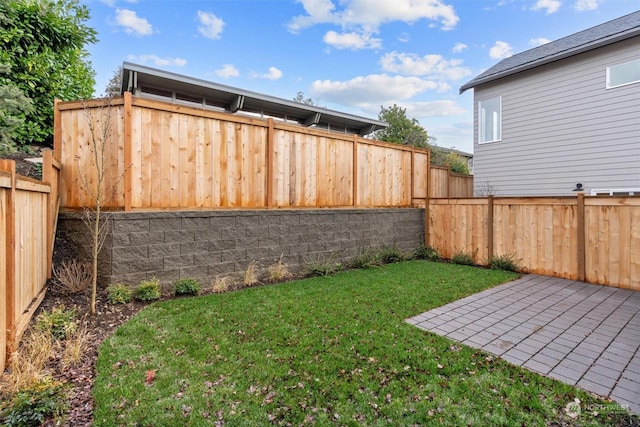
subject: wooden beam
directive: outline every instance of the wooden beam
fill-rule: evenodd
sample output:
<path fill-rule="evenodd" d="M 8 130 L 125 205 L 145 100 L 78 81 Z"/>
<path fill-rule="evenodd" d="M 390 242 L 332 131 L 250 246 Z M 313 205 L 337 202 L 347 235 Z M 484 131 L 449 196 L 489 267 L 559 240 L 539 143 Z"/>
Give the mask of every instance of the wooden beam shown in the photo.
<path fill-rule="evenodd" d="M 429 226 L 430 222 L 430 203 L 431 191 L 430 187 L 431 173 L 431 165 L 430 161 L 431 157 L 431 152 L 430 149 L 427 153 L 427 168 L 425 176 L 426 186 L 425 211 L 425 220 L 424 227 L 425 231 L 424 242 L 425 246 L 430 246 L 429 239 L 429 234 L 430 230 Z"/>
<path fill-rule="evenodd" d="M 494 255 L 494 195 L 489 195 L 487 199 L 487 255 L 489 259 Z"/>
<path fill-rule="evenodd" d="M 353 159 L 353 168 L 352 191 L 352 197 L 353 199 L 352 204 L 354 207 L 358 206 L 358 147 L 359 141 L 357 136 L 354 134 L 353 141 L 353 155 L 352 153 Z"/>
<path fill-rule="evenodd" d="M 15 267 L 16 257 L 15 253 L 16 249 L 15 241 L 16 237 L 16 211 L 15 207 L 16 185 L 16 177 L 15 162 L 4 160 L 0 168 L 9 171 L 11 175 L 11 187 L 9 192 L 7 192 L 6 215 L 6 270 L 6 332 L 6 341 L 7 345 L 6 352 L 6 360 L 10 360 L 10 355 L 16 350 L 16 312 L 15 308 L 16 290 L 16 282 Z"/>
<path fill-rule="evenodd" d="M 62 149 L 62 132 L 61 121 L 60 100 L 55 98 L 54 103 L 54 122 L 53 143 L 55 158 L 57 159 L 61 159 Z"/>
<path fill-rule="evenodd" d="M 132 150 L 132 97 L 130 92 L 125 92 L 124 95 L 124 166 L 124 187 L 125 211 L 131 211 L 132 207 L 132 159 L 133 155 Z M 110 104 L 106 108 L 113 108 Z"/>
<path fill-rule="evenodd" d="M 585 211 L 584 194 L 580 192 L 577 196 L 577 240 L 577 263 L 578 275 L 577 280 L 581 281 L 585 281 L 586 277 L 585 270 L 586 272 L 585 263 L 586 240 L 585 217 Z"/>
<path fill-rule="evenodd" d="M 268 121 L 267 137 L 266 160 L 267 171 L 266 172 L 266 206 L 270 208 L 273 204 L 273 193 L 275 184 L 274 179 L 274 167 L 273 163 L 274 159 L 274 122 L 273 118 L 269 118 Z"/>

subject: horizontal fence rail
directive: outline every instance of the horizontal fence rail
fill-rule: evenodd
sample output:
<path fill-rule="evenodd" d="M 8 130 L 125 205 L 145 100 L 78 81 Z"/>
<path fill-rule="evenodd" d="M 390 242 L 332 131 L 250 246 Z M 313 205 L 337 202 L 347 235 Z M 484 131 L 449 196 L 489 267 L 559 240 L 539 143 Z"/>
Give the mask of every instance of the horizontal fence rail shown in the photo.
<path fill-rule="evenodd" d="M 524 272 L 547 275 L 636 290 L 640 290 L 640 198 L 626 197 L 586 197 L 581 194 L 576 197 L 509 198 L 430 199 L 426 214 L 425 243 L 435 248 L 445 258 L 451 258 L 457 253 L 471 254 L 477 264 L 486 265 L 490 256 L 510 256 Z"/>
<path fill-rule="evenodd" d="M 58 189 L 57 185 L 60 168 L 60 164 L 53 156 L 51 151 L 45 151 L 43 158 L 43 181 L 36 180 L 16 175 L 15 162 L 10 160 L 0 160 L 0 265 L 4 266 L 0 273 L 0 373 L 4 370 L 21 337 L 28 325 L 29 321 L 45 295 L 47 279 L 51 277 L 51 264 L 58 206 Z"/>
<path fill-rule="evenodd" d="M 105 207 L 128 210 L 137 209 L 332 207 L 402 207 L 424 205 L 429 192 L 430 168 L 428 150 L 370 140 L 358 136 L 308 128 L 276 121 L 205 110 L 136 97 L 126 92 L 123 98 L 82 102 L 56 102 L 54 150 L 63 163 L 61 206 L 74 209 L 92 205 L 94 200 L 82 189 L 96 184 L 97 178 L 92 137 L 106 135 L 104 157 L 99 157 L 109 171 L 103 186 L 106 192 Z M 466 190 L 458 192 L 457 179 L 473 182 L 471 177 L 455 176 L 440 181 L 449 197 L 468 196 Z"/>

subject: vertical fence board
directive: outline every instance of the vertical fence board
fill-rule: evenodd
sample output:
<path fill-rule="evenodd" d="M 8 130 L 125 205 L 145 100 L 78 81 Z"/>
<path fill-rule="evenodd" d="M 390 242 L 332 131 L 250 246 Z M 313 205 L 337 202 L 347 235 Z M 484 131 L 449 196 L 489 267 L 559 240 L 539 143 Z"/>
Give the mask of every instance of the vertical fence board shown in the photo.
<path fill-rule="evenodd" d="M 10 189 L 0 186 L 0 265 L 5 266 L 0 273 L 0 296 L 1 306 L 3 310 L 0 316 L 0 372 L 4 370 L 6 364 L 7 336 L 7 309 L 6 304 L 8 303 L 7 282 L 7 245 L 5 240 L 7 236 L 7 199 Z M 0 176 L 0 180 L 7 177 Z"/>

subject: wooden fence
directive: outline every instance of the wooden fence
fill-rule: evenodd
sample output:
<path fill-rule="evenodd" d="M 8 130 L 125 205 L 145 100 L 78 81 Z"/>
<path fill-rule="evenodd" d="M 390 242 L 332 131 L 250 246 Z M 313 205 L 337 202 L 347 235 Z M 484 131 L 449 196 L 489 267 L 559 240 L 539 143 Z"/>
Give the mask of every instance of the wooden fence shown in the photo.
<path fill-rule="evenodd" d="M 96 184 L 91 138 L 106 130 L 105 163 L 109 172 L 104 188 L 108 190 L 107 207 L 127 210 L 148 209 L 327 207 L 369 206 L 374 207 L 400 207 L 423 205 L 428 195 L 429 167 L 429 151 L 371 140 L 352 135 L 313 129 L 275 121 L 176 105 L 132 96 L 126 92 L 124 97 L 111 100 L 107 106 L 104 100 L 56 103 L 54 149 L 62 164 L 62 207 L 74 209 L 92 205 L 93 201 L 83 189 L 83 181 Z M 448 192 L 453 198 L 456 185 L 447 183 Z"/>
<path fill-rule="evenodd" d="M 437 166 L 431 165 L 430 180 L 430 192 L 429 197 L 434 198 L 470 198 L 474 196 L 473 175 L 462 174 L 451 172 L 450 167 Z"/>
<path fill-rule="evenodd" d="M 8 160 L 0 160 L 0 265 L 5 267 L 0 272 L 0 353 L 0 373 L 4 370 L 10 355 L 15 349 L 33 314 L 44 297 L 47 279 L 51 277 L 51 265 L 59 199 L 57 185 L 60 168 L 60 163 L 54 159 L 51 151 L 45 151 L 43 159 L 43 182 L 16 175 L 15 162 Z"/>
<path fill-rule="evenodd" d="M 457 252 L 472 254 L 476 263 L 486 265 L 488 258 L 493 255 L 512 256 L 524 272 L 567 278 L 618 287 L 640 290 L 640 198 L 626 197 L 586 197 L 581 194 L 576 197 L 510 198 L 430 199 L 426 213 L 425 243 L 437 249 L 444 258 L 450 258 Z"/>

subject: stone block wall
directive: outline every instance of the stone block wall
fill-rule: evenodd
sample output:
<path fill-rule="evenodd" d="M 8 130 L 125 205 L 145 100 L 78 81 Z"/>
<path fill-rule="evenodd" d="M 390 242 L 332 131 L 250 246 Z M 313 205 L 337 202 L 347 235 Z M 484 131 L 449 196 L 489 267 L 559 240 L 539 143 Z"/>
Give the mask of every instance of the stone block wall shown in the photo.
<path fill-rule="evenodd" d="M 236 210 L 109 213 L 109 232 L 100 256 L 100 281 L 105 284 L 115 283 L 136 284 L 143 280 L 156 276 L 165 286 L 180 278 L 196 278 L 208 286 L 217 276 L 243 272 L 252 260 L 264 267 L 274 263 L 282 256 L 283 261 L 294 268 L 301 268 L 308 262 L 330 259 L 345 261 L 368 249 L 395 245 L 407 253 L 424 243 L 424 210 L 412 208 L 358 209 L 341 209 L 283 210 Z M 70 245 L 79 258 L 89 258 L 90 235 L 80 213 L 60 213 L 57 244 Z"/>

